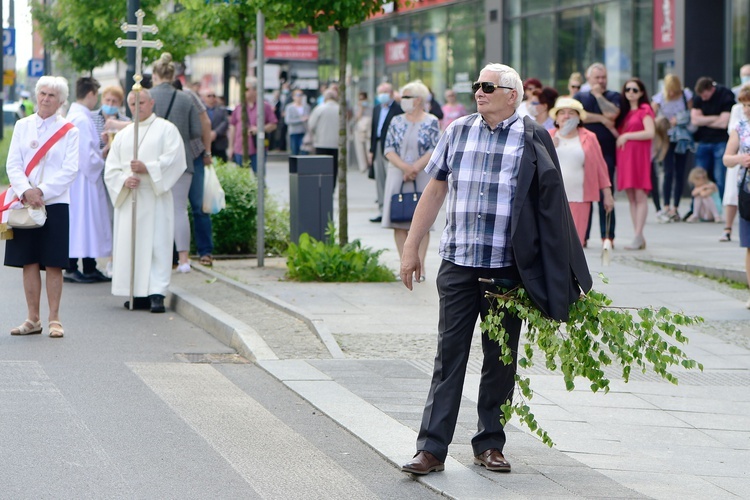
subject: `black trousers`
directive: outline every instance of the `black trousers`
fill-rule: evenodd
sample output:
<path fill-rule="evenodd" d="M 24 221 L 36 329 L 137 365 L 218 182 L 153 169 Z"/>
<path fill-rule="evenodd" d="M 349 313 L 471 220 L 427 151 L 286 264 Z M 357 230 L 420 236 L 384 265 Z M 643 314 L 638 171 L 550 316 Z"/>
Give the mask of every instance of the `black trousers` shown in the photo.
<path fill-rule="evenodd" d="M 441 265 L 437 278 L 439 297 L 439 311 L 438 343 L 432 380 L 417 441 L 417 450 L 430 452 L 441 461 L 445 460 L 454 433 L 461 401 L 466 369 L 473 333 L 478 317 L 484 318 L 489 311 L 491 304 L 485 297 L 486 291 L 497 291 L 498 287 L 478 282 L 479 278 L 500 278 L 520 281 L 517 269 L 513 267 L 492 269 L 463 267 L 444 260 Z M 503 324 L 510 336 L 509 344 L 513 352 L 513 363 L 505 366 L 500 359 L 501 345 L 482 334 L 483 363 L 477 408 L 478 416 L 478 430 L 471 441 L 474 454 L 478 455 L 491 448 L 503 449 L 506 439 L 503 427 L 500 422 L 501 414 L 500 406 L 514 395 L 516 364 L 521 320 L 506 313 Z"/>
<path fill-rule="evenodd" d="M 328 155 L 333 156 L 333 187 L 335 190 L 337 180 L 338 170 L 338 164 L 339 152 L 338 148 L 319 148 L 315 147 L 315 155 Z"/>
<path fill-rule="evenodd" d="M 615 235 L 615 225 L 616 221 L 614 207 L 610 214 L 609 232 L 607 233 L 606 217 L 607 216 L 603 201 L 603 194 L 600 190 L 600 199 L 598 205 L 601 239 L 607 238 L 614 239 Z M 614 196 L 616 186 L 615 163 L 615 155 L 602 154 L 607 165 L 609 177 L 612 185 L 612 192 Z M 585 239 L 589 240 L 592 222 L 593 203 L 590 210 Z"/>

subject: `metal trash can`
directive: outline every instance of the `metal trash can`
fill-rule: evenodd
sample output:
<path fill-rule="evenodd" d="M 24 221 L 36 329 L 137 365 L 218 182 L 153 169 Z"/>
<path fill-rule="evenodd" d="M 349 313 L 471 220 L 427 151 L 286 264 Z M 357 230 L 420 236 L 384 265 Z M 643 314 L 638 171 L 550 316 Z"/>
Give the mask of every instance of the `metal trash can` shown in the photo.
<path fill-rule="evenodd" d="M 289 157 L 290 201 L 290 237 L 292 242 L 298 243 L 300 234 L 306 233 L 318 240 L 325 240 L 325 231 L 328 223 L 333 217 L 333 157 L 326 155 L 300 155 Z"/>

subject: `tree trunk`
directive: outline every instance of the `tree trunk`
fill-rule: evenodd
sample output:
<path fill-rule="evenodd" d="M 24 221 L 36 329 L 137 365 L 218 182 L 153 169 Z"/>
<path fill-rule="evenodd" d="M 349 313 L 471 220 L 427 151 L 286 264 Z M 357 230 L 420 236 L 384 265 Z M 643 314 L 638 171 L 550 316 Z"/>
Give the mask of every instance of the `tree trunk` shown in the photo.
<path fill-rule="evenodd" d="M 337 28 L 339 39 L 339 104 L 340 108 L 339 115 L 339 147 L 338 164 L 339 206 L 339 242 L 342 247 L 348 243 L 348 212 L 347 189 L 347 109 L 346 86 L 347 49 L 348 45 L 348 28 Z"/>

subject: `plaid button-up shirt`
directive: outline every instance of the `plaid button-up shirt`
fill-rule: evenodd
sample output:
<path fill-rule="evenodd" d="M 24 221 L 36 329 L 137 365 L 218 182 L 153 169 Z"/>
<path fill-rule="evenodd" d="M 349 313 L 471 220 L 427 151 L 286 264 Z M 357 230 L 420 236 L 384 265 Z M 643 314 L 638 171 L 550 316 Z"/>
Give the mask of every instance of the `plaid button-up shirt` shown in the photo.
<path fill-rule="evenodd" d="M 437 180 L 448 182 L 446 225 L 440 242 L 440 254 L 442 258 L 461 266 L 494 268 L 511 266 L 515 262 L 510 241 L 511 213 L 524 146 L 524 123 L 516 113 L 493 129 L 485 122 L 479 112 L 458 119 L 450 125 L 440 139 L 425 170 L 430 175 Z"/>

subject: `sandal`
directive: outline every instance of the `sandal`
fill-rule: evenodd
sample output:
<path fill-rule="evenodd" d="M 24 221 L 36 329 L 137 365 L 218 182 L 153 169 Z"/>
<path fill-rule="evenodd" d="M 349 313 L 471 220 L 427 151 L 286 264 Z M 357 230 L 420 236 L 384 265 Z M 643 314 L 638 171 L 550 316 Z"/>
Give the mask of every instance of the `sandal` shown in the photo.
<path fill-rule="evenodd" d="M 34 322 L 28 319 L 26 319 L 23 324 L 17 327 L 13 328 L 10 332 L 11 335 L 16 336 L 28 335 L 37 334 L 41 334 L 42 330 L 42 326 L 41 321 Z"/>
<path fill-rule="evenodd" d="M 212 267 L 213 261 L 213 257 L 209 254 L 207 254 L 200 257 L 199 262 L 202 265 L 208 267 Z"/>
<path fill-rule="evenodd" d="M 49 321 L 49 331 L 50 329 L 49 338 L 62 338 L 64 335 L 64 331 L 62 325 L 59 321 Z"/>
<path fill-rule="evenodd" d="M 718 240 L 721 242 L 730 242 L 731 240 L 731 236 L 732 228 L 730 227 L 725 227 L 723 236 Z"/>

